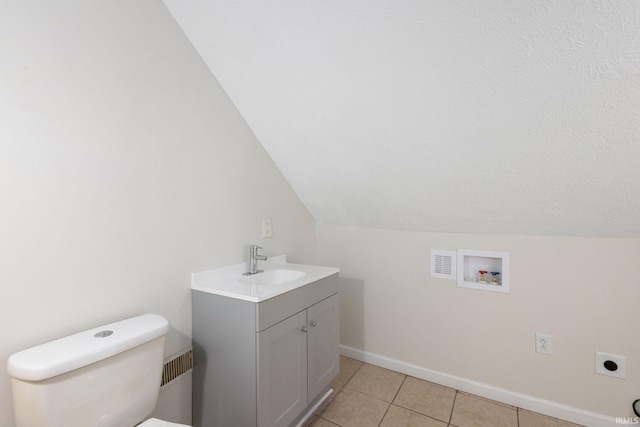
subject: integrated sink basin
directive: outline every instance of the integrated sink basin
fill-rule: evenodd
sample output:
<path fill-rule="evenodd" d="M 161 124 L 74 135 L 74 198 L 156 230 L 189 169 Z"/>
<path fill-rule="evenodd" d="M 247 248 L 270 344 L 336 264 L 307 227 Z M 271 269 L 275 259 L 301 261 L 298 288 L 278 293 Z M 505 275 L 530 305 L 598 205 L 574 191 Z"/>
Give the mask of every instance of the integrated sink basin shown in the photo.
<path fill-rule="evenodd" d="M 237 299 L 255 302 L 260 302 L 340 272 L 337 268 L 287 263 L 284 255 L 271 257 L 266 261 L 260 261 L 258 268 L 265 271 L 251 275 L 244 275 L 249 269 L 249 263 L 243 263 L 195 273 L 192 274 L 192 289 Z"/>
<path fill-rule="evenodd" d="M 241 282 L 249 284 L 266 286 L 271 285 L 279 285 L 291 281 L 296 280 L 306 275 L 306 273 L 298 270 L 278 268 L 279 269 L 269 270 L 251 275 L 242 277 Z"/>

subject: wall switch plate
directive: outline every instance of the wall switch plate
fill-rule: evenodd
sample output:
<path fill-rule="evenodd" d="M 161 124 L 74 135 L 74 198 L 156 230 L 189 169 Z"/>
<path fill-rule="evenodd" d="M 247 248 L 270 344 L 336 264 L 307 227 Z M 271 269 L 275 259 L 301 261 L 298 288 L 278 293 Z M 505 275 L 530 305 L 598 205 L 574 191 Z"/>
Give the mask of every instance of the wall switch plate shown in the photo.
<path fill-rule="evenodd" d="M 600 352 L 595 352 L 595 370 L 596 374 L 604 375 L 622 379 L 626 378 L 626 357 L 624 356 L 617 355 Z"/>
<path fill-rule="evenodd" d="M 551 336 L 547 334 L 537 333 L 535 334 L 536 341 L 536 352 L 541 354 L 552 355 L 552 347 Z"/>
<path fill-rule="evenodd" d="M 269 238 L 273 237 L 273 231 L 271 218 L 263 218 L 262 221 L 262 237 L 265 238 Z"/>

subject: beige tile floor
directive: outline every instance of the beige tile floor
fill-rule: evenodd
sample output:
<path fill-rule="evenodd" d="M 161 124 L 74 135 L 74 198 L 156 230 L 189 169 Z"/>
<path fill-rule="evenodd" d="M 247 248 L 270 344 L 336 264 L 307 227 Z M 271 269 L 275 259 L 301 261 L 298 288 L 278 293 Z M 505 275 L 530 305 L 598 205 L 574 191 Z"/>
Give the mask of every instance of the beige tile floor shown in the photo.
<path fill-rule="evenodd" d="M 483 398 L 385 369 L 346 357 L 341 355 L 341 372 L 331 385 L 334 391 L 330 397 L 304 425 L 310 427 L 444 427 L 579 427 L 577 425 Z"/>

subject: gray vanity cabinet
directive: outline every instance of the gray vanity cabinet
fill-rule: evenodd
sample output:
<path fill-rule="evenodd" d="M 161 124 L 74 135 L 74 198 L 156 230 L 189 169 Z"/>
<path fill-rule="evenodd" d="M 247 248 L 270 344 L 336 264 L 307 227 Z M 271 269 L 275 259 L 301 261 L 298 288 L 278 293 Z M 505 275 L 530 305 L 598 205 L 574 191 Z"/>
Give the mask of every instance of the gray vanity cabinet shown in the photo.
<path fill-rule="evenodd" d="M 192 290 L 193 314 L 194 374 L 193 422 L 195 427 L 286 427 L 299 420 L 302 415 L 325 394 L 331 381 L 339 373 L 339 358 L 337 273 L 325 278 L 264 301 L 256 303 Z"/>
<path fill-rule="evenodd" d="M 258 360 L 258 426 L 279 427 L 286 427 L 302 413 L 310 402 L 322 393 L 339 371 L 339 358 L 337 350 L 338 318 L 338 298 L 336 294 L 283 321 L 257 334 Z"/>

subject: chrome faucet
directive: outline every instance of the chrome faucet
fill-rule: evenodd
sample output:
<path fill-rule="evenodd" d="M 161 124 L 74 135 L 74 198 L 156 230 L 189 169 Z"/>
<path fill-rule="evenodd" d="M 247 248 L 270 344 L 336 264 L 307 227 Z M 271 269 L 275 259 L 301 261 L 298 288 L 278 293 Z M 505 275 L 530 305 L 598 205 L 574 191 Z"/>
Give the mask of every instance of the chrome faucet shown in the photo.
<path fill-rule="evenodd" d="M 265 256 L 258 254 L 258 250 L 263 248 L 256 245 L 251 245 L 249 248 L 249 256 L 250 270 L 243 274 L 246 276 L 264 272 L 261 270 L 257 270 L 257 262 L 258 260 L 262 261 L 266 261 L 268 258 Z"/>

